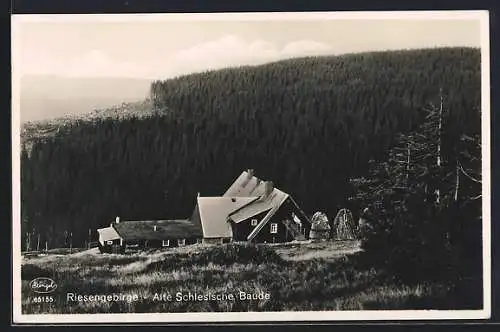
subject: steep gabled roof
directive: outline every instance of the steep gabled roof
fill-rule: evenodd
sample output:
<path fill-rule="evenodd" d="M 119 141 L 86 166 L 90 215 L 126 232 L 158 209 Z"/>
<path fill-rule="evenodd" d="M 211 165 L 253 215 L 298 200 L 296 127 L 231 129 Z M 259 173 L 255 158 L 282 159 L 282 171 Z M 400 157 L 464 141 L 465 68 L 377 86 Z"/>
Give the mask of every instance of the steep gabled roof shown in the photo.
<path fill-rule="evenodd" d="M 243 171 L 240 175 L 234 182 L 226 191 L 223 196 L 228 197 L 247 197 L 251 196 L 255 197 L 263 195 L 265 191 L 265 181 L 263 181 L 247 171 Z"/>
<path fill-rule="evenodd" d="M 227 221 L 228 215 L 240 208 L 249 204 L 258 199 L 258 197 L 198 197 L 197 200 L 199 213 L 204 237 L 209 238 L 232 237 L 232 230 L 230 225 Z"/>
<path fill-rule="evenodd" d="M 152 220 L 144 221 L 123 221 L 113 225 L 116 231 L 123 239 L 128 241 L 151 240 L 160 240 L 174 238 L 183 239 L 181 238 L 202 237 L 202 232 L 201 225 L 193 223 L 188 220 Z"/>
<path fill-rule="evenodd" d="M 288 194 L 274 187 L 270 193 L 266 196 L 266 182 L 254 176 L 252 170 L 246 170 L 248 171 L 243 171 L 225 193 L 224 196 L 239 196 L 243 197 L 248 196 L 254 196 L 260 198 L 254 202 L 243 207 L 232 213 L 229 217 L 233 222 L 237 223 L 274 208 L 275 207 L 279 207 L 289 196 Z"/>
<path fill-rule="evenodd" d="M 120 236 L 113 227 L 109 226 L 111 227 L 102 228 L 97 230 L 99 234 L 103 241 L 111 241 L 115 240 L 120 239 Z"/>
<path fill-rule="evenodd" d="M 279 208 L 283 203 L 289 196 L 289 195 L 276 188 L 274 188 L 272 192 L 267 196 L 263 196 L 254 202 L 245 206 L 230 214 L 229 217 L 233 222 L 238 223 L 275 207 Z"/>

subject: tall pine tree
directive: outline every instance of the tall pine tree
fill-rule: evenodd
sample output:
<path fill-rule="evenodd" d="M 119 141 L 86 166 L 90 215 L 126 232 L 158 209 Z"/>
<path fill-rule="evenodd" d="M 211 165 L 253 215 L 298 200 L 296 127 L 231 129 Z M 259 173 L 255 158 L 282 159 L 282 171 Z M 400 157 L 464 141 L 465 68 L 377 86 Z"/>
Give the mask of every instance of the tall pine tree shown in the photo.
<path fill-rule="evenodd" d="M 465 272 L 461 262 L 469 255 L 469 260 L 480 260 L 478 246 L 479 241 L 475 241 L 474 248 L 465 248 L 468 237 L 481 238 L 476 230 L 480 229 L 478 202 L 480 187 L 465 186 L 465 180 L 477 183 L 480 164 L 480 156 L 477 141 L 461 133 L 452 132 L 447 120 L 450 110 L 446 109 L 444 96 L 440 95 L 439 105 L 430 104 L 423 113 L 424 120 L 418 128 L 406 134 L 400 134 L 384 160 L 371 163 L 369 176 L 352 180 L 356 194 L 355 199 L 368 208 L 371 213 L 368 224 L 368 230 L 364 232 L 363 246 L 368 255 L 372 255 L 375 262 L 385 267 L 397 277 L 406 281 L 440 278 L 457 280 Z M 464 162 L 475 169 L 466 169 L 462 166 Z M 476 231 L 470 234 L 470 224 Z"/>

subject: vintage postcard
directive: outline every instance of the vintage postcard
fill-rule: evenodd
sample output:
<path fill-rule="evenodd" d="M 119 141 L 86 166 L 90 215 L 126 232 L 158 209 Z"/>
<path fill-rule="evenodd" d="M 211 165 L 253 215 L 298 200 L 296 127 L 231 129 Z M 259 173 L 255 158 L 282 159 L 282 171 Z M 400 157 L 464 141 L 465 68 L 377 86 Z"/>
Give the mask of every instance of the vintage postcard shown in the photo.
<path fill-rule="evenodd" d="M 20 324 L 270 322 L 392 320 L 486 319 L 490 317 L 490 184 L 489 17 L 487 11 L 152 14 L 130 15 L 12 15 L 13 283 L 13 321 Z"/>

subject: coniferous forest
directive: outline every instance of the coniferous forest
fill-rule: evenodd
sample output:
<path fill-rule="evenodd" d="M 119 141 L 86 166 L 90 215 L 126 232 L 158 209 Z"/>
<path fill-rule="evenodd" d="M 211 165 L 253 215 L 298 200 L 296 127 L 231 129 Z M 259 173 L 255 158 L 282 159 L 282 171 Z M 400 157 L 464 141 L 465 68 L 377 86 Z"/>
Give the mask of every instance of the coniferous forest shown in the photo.
<path fill-rule="evenodd" d="M 409 246 L 428 237 L 429 231 L 416 232 L 397 226 L 395 219 L 410 220 L 405 224 L 414 227 L 424 218 L 428 229 L 436 230 L 427 224 L 437 217 L 448 220 L 467 215 L 473 220 L 482 213 L 473 180 L 480 178 L 480 153 L 477 148 L 481 127 L 481 93 L 480 50 L 471 48 L 437 48 L 431 49 L 379 52 L 294 59 L 257 66 L 216 70 L 152 83 L 150 99 L 155 114 L 147 117 L 82 120 L 61 127 L 56 135 L 33 143 L 29 150 L 23 148 L 21 166 L 22 223 L 23 245 L 27 233 L 39 234 L 52 247 L 65 246 L 70 235 L 73 246 L 82 246 L 89 237 L 89 228 L 94 241 L 96 229 L 108 225 L 117 215 L 125 220 L 187 218 L 193 210 L 197 193 L 203 196 L 220 195 L 244 169 L 253 168 L 259 177 L 273 181 L 277 187 L 291 194 L 307 214 L 323 210 L 331 220 L 340 208 L 350 208 L 357 220 L 364 208 L 369 207 L 374 229 L 385 229 L 367 237 L 366 248 L 388 241 L 386 228 L 373 220 L 385 220 L 408 238 Z M 441 106 L 441 127 L 435 136 L 436 112 Z M 444 208 L 422 209 L 417 196 L 430 205 Z M 438 170 L 434 165 L 437 144 L 441 150 Z M 438 233 L 449 237 L 446 226 L 440 224 Z M 390 254 L 396 266 L 404 255 Z M 459 246 L 467 241 L 462 239 L 444 246 Z M 453 232 L 463 237 L 465 232 L 454 228 Z M 457 175 L 461 179 L 455 194 Z M 464 205 L 468 213 L 460 213 Z M 415 211 L 428 214 L 418 216 Z"/>

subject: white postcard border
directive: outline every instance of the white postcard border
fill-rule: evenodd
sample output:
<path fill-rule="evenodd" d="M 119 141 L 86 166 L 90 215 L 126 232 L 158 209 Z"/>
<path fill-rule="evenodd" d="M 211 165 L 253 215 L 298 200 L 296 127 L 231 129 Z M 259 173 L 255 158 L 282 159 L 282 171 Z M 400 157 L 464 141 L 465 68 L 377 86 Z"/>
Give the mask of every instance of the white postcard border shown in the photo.
<path fill-rule="evenodd" d="M 11 119 L 12 133 L 12 200 L 13 216 L 12 233 L 13 241 L 12 292 L 13 324 L 74 324 L 87 323 L 91 324 L 106 323 L 206 323 L 291 321 L 289 322 L 312 321 L 351 321 L 436 320 L 451 319 L 455 320 L 486 319 L 491 316 L 491 238 L 490 135 L 490 82 L 489 15 L 488 11 L 395 11 L 391 12 L 346 12 L 272 13 L 218 13 L 160 14 L 125 14 L 13 15 L 11 19 L 12 27 L 12 115 Z M 117 22 L 167 20 L 266 20 L 310 20 L 333 19 L 389 19 L 399 20 L 440 19 L 447 20 L 462 19 L 481 20 L 481 50 L 482 92 L 481 96 L 482 126 L 482 183 L 483 235 L 483 310 L 388 310 L 366 311 L 315 311 L 275 312 L 165 313 L 72 314 L 44 314 L 40 315 L 22 314 L 21 307 L 21 255 L 20 232 L 20 109 L 19 45 L 15 41 L 22 22 L 103 21 Z"/>

